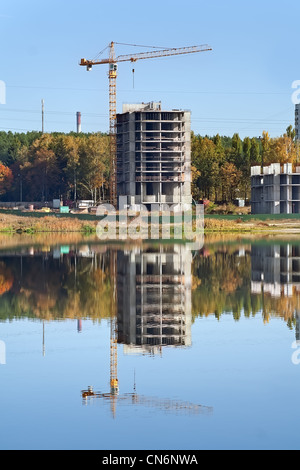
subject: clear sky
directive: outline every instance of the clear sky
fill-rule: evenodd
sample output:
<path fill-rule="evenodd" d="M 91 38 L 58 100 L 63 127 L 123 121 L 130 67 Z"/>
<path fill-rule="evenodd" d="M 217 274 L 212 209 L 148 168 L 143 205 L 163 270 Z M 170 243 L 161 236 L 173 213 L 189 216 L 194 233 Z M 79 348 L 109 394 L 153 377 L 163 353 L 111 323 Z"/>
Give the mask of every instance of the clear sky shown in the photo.
<path fill-rule="evenodd" d="M 0 104 L 0 130 L 24 131 L 41 130 L 41 99 L 45 100 L 45 131 L 76 131 L 76 111 L 82 112 L 82 131 L 87 132 L 108 131 L 108 82 L 106 65 L 96 66 L 90 74 L 78 64 L 82 57 L 92 59 L 112 41 L 146 46 L 175 47 L 209 44 L 214 51 L 181 56 L 140 61 L 135 64 L 135 77 L 133 82 L 132 63 L 120 63 L 117 87 L 117 109 L 121 113 L 123 103 L 161 101 L 164 109 L 189 109 L 192 113 L 192 130 L 202 135 L 231 135 L 237 131 L 242 136 L 260 136 L 265 129 L 273 136 L 282 135 L 290 124 L 294 124 L 294 106 L 291 99 L 293 82 L 300 79 L 299 62 L 299 24 L 300 0 L 292 0 L 288 2 L 264 0 L 230 0 L 226 1 L 178 0 L 125 1 L 67 0 L 6 0 L 1 2 L 0 15 L 1 58 L 0 79 L 6 86 L 6 104 Z M 134 47 L 117 45 L 117 55 L 149 51 L 144 47 Z"/>

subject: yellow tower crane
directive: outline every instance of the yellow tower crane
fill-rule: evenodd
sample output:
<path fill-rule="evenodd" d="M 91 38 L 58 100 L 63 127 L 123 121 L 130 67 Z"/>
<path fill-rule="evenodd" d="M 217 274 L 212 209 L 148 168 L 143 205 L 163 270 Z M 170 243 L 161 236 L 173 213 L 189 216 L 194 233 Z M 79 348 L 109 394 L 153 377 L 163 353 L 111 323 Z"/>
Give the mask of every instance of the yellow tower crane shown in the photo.
<path fill-rule="evenodd" d="M 81 59 L 80 66 L 85 66 L 89 72 L 91 71 L 93 66 L 107 64 L 109 65 L 109 70 L 108 74 L 109 80 L 109 123 L 110 145 L 110 201 L 113 206 L 116 207 L 117 201 L 117 189 L 116 166 L 116 124 L 117 102 L 116 82 L 117 78 L 117 63 L 122 62 L 131 62 L 133 63 L 139 60 L 187 54 L 208 51 L 212 50 L 211 46 L 205 45 L 176 48 L 171 48 L 156 50 L 148 52 L 143 52 L 136 54 L 121 55 L 116 57 L 115 50 L 115 44 L 121 44 L 119 43 L 111 42 L 108 47 L 109 49 L 109 58 L 99 60 L 95 59 L 93 60 Z M 127 44 L 129 46 L 139 46 Z"/>

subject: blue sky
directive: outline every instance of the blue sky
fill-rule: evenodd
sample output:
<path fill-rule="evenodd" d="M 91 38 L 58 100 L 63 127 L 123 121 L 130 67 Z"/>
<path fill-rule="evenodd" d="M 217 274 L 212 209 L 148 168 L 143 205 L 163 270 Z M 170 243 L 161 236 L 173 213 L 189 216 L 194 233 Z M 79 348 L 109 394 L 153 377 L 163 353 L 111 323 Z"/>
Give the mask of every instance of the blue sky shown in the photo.
<path fill-rule="evenodd" d="M 81 58 L 93 58 L 112 41 L 120 43 L 165 47 L 181 47 L 208 43 L 214 51 L 181 56 L 140 61 L 135 64 L 135 77 L 133 86 L 132 65 L 126 62 L 119 65 L 117 104 L 120 113 L 124 102 L 161 101 L 164 108 L 189 109 L 192 113 L 192 130 L 202 135 L 232 135 L 237 131 L 242 136 L 260 136 L 265 129 L 273 136 L 282 135 L 289 124 L 294 124 L 294 106 L 291 99 L 293 82 L 300 79 L 298 59 L 300 1 L 285 2 L 264 0 L 195 1 L 155 0 L 149 2 L 133 0 L 112 2 L 106 1 L 11 0 L 3 2 L 0 9 L 1 60 L 0 78 L 6 85 L 6 104 L 0 104 L 0 130 L 24 131 L 41 130 L 41 99 L 45 100 L 45 131 L 76 131 L 76 111 L 82 112 L 82 131 L 87 132 L 108 131 L 108 88 L 107 65 L 96 66 L 90 74 L 78 64 Z M 147 51 L 147 48 L 117 46 L 117 55 Z"/>

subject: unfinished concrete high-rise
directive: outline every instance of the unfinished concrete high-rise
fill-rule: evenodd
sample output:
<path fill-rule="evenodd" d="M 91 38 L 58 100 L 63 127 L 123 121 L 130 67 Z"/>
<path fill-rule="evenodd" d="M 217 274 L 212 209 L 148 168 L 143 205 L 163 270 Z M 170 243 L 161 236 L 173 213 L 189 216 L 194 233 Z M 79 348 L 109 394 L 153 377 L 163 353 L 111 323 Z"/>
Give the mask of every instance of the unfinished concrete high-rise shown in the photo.
<path fill-rule="evenodd" d="M 172 110 L 163 110 L 160 103 L 123 104 L 123 113 L 117 115 L 117 195 L 125 197 L 128 205 L 132 207 L 143 205 L 150 209 L 155 203 L 161 211 L 166 204 L 177 210 L 182 210 L 185 204 L 192 204 L 191 185 L 191 115 L 190 111 Z"/>

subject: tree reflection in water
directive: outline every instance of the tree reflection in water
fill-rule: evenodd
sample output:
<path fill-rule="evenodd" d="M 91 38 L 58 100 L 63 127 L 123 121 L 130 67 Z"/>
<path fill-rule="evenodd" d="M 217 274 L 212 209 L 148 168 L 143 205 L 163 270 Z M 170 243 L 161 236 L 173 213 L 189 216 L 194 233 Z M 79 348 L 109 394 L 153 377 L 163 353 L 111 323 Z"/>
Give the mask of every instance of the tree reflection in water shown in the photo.
<path fill-rule="evenodd" d="M 132 254 L 136 252 L 136 247 L 106 246 L 95 243 L 85 245 L 77 244 L 66 246 L 21 248 L 2 252 L 0 256 L 0 318 L 3 322 L 8 319 L 27 317 L 47 320 L 68 318 L 73 319 L 82 319 L 86 318 L 99 321 L 104 318 L 110 318 L 116 307 L 112 291 L 115 280 L 112 276 L 110 258 L 112 249 L 118 252 L 118 260 L 122 259 L 123 284 L 117 295 L 119 310 L 122 309 L 120 295 L 130 301 L 129 291 L 141 295 L 140 279 L 141 259 L 148 259 L 146 269 L 149 275 L 165 276 L 169 273 L 164 257 L 160 258 L 161 270 L 157 272 L 160 248 L 149 245 L 139 246 L 135 265 L 132 264 Z M 225 314 L 231 314 L 237 322 L 242 316 L 250 317 L 261 313 L 265 322 L 276 316 L 283 319 L 290 328 L 295 328 L 298 319 L 300 286 L 300 251 L 298 243 L 230 243 L 212 243 L 205 246 L 200 252 L 192 253 L 190 259 L 184 255 L 185 261 L 190 263 L 191 316 L 193 320 L 200 316 L 214 315 L 218 319 Z M 168 304 L 181 305 L 183 300 L 178 289 L 167 292 L 167 287 L 162 287 L 162 296 Z M 178 252 L 174 247 L 164 246 L 162 253 L 166 253 L 169 262 L 173 255 L 172 267 L 176 267 Z M 137 270 L 135 285 L 130 285 L 130 278 L 126 279 L 126 272 L 133 268 Z M 159 290 L 154 294 L 159 297 Z M 151 266 L 151 255 L 154 261 Z M 139 299 L 142 306 L 143 299 Z"/>

